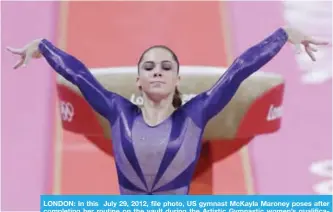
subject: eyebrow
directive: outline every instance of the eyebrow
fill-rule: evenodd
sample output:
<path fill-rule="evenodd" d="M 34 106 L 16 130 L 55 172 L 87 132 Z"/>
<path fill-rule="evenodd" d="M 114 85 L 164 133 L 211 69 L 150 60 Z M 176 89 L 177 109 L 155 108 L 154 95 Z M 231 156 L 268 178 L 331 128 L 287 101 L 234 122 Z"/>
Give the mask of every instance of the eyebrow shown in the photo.
<path fill-rule="evenodd" d="M 172 61 L 168 60 L 164 60 L 159 63 L 163 63 L 167 62 L 172 63 Z M 146 63 L 155 63 L 155 61 L 144 61 L 143 64 Z"/>
<path fill-rule="evenodd" d="M 151 61 L 146 61 L 142 63 L 142 66 L 149 65 L 155 65 L 155 62 Z"/>

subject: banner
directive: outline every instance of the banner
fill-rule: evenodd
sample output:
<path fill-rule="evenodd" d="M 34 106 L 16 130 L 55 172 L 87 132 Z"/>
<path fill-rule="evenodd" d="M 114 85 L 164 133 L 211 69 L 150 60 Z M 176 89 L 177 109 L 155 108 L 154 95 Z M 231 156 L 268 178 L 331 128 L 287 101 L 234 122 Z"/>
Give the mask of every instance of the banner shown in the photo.
<path fill-rule="evenodd" d="M 211 196 L 207 195 L 166 195 L 148 195 L 120 196 L 112 195 L 106 196 L 98 195 L 94 196 L 84 195 L 63 196 L 61 195 L 53 196 L 41 196 L 41 212 L 57 211 L 78 212 L 76 211 L 89 212 L 145 212 L 188 212 L 247 212 L 296 212 L 300 211 L 315 212 L 327 212 L 332 211 L 332 196 L 327 195 L 317 196 L 308 196 L 304 195 L 300 196 L 279 196 L 275 195 L 265 196 L 256 195 L 256 196 L 249 195 L 245 196 L 241 195 L 237 196 L 235 195 L 229 196 L 215 195 Z"/>

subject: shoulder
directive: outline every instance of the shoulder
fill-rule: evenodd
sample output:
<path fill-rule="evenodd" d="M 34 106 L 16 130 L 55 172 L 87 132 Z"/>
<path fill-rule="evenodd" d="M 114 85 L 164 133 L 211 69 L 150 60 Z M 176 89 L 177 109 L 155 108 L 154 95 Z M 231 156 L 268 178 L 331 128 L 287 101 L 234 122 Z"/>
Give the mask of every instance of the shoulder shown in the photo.
<path fill-rule="evenodd" d="M 204 101 L 207 95 L 205 94 L 207 93 L 201 93 L 188 101 L 181 106 L 177 111 L 177 116 L 182 117 L 177 119 L 179 119 L 179 120 L 183 119 L 184 121 L 186 118 L 190 118 L 198 127 L 202 128 L 206 125 L 205 124 L 203 121 L 203 117 L 204 109 L 203 111 L 204 105 Z"/>
<path fill-rule="evenodd" d="M 134 111 L 138 111 L 139 109 L 139 107 L 126 98 L 120 95 L 116 94 L 114 94 L 113 100 L 112 100 L 120 112 L 121 111 L 126 112 L 126 111 L 130 112 Z"/>

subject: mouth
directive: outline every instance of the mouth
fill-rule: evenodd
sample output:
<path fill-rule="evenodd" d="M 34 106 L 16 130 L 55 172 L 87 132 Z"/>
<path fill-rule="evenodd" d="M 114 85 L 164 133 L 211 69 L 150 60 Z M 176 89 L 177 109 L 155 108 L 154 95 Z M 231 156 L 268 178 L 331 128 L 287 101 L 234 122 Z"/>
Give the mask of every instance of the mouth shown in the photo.
<path fill-rule="evenodd" d="M 153 81 L 155 82 L 151 82 L 151 84 L 167 84 L 165 82 L 159 81 Z"/>

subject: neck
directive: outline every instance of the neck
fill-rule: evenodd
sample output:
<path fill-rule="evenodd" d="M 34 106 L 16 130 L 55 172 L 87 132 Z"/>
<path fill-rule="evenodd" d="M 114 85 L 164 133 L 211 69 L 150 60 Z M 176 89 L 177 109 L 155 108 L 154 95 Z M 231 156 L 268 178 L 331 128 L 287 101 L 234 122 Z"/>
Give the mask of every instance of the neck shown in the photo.
<path fill-rule="evenodd" d="M 169 95 L 165 98 L 161 99 L 157 101 L 147 97 L 146 94 L 143 94 L 144 102 L 142 110 L 143 114 L 143 117 L 146 123 L 151 126 L 155 126 L 161 123 L 165 120 L 173 113 L 175 109 L 172 104 L 173 98 L 173 94 Z"/>

